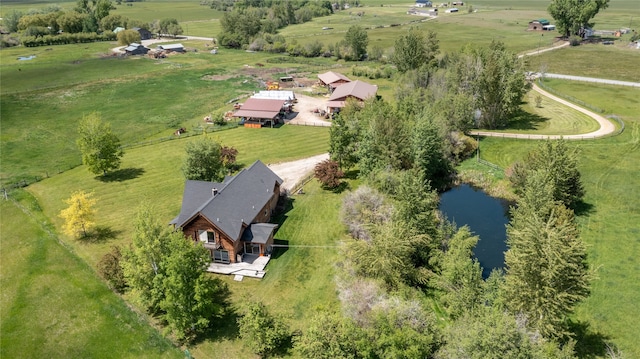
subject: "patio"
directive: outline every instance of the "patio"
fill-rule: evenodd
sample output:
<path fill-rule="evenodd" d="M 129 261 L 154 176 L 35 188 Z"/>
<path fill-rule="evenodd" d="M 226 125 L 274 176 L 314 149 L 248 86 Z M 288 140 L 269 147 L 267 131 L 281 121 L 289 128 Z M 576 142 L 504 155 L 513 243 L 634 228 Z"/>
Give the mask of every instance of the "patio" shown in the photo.
<path fill-rule="evenodd" d="M 260 256 L 256 254 L 243 254 L 242 262 L 226 264 L 216 263 L 211 263 L 206 271 L 213 273 L 230 275 L 243 276 L 241 277 L 263 278 L 266 273 L 264 270 L 270 259 L 270 256 Z"/>

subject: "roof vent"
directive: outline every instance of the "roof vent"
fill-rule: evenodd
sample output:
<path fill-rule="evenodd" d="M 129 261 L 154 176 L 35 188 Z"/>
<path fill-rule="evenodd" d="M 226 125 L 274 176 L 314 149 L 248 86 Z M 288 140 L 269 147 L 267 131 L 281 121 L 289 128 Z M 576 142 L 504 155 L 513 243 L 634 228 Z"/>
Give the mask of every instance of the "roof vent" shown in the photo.
<path fill-rule="evenodd" d="M 218 194 L 218 190 L 217 188 L 213 188 L 212 191 L 212 196 L 216 196 Z"/>
<path fill-rule="evenodd" d="M 217 222 L 220 222 L 220 220 L 221 219 L 217 218 Z"/>

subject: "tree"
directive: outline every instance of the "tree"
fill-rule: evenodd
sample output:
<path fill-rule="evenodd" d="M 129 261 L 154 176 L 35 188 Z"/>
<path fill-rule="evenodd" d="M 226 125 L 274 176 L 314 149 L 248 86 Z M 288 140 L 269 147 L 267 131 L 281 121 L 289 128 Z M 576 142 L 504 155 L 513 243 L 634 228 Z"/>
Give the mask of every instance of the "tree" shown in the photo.
<path fill-rule="evenodd" d="M 572 35 L 578 35 L 580 30 L 585 27 L 593 27 L 593 24 L 589 22 L 602 10 L 607 8 L 610 0 L 552 0 L 547 9 L 549 13 L 555 20 L 555 24 L 559 32 L 566 38 Z"/>
<path fill-rule="evenodd" d="M 63 227 L 65 233 L 71 236 L 81 235 L 81 237 L 86 237 L 89 230 L 93 228 L 95 224 L 94 222 L 95 212 L 94 206 L 96 202 L 96 200 L 92 198 L 93 193 L 87 193 L 83 191 L 75 191 L 69 199 L 64 202 L 69 206 L 60 212 L 60 217 L 64 219 L 65 223 Z"/>
<path fill-rule="evenodd" d="M 253 353 L 260 355 L 262 357 L 267 357 L 282 350 L 291 337 L 290 331 L 285 323 L 280 318 L 276 317 L 269 313 L 265 305 L 260 302 L 252 302 L 247 304 L 244 314 L 238 319 L 239 333 L 245 345 L 249 347 Z"/>
<path fill-rule="evenodd" d="M 16 10 L 12 10 L 12 11 L 6 14 L 3 18 L 3 24 L 9 32 L 17 32 L 18 30 L 18 26 L 20 19 L 25 15 L 21 12 Z"/>
<path fill-rule="evenodd" d="M 89 15 L 71 11 L 70 12 L 66 12 L 58 18 L 58 22 L 61 30 L 66 33 L 79 33 L 83 31 L 83 27 L 89 16 Z"/>
<path fill-rule="evenodd" d="M 159 315 L 166 321 L 168 328 L 180 342 L 185 342 L 190 340 L 210 326 L 212 320 L 223 312 L 228 291 L 226 285 L 219 280 L 211 277 L 205 271 L 210 262 L 210 256 L 208 250 L 199 244 L 186 239 L 181 231 L 174 231 L 158 220 L 151 207 L 144 205 L 138 211 L 134 224 L 134 234 L 131 246 L 123 251 L 123 269 L 124 275 L 135 297 L 153 314 Z"/>
<path fill-rule="evenodd" d="M 225 299 L 228 294 L 227 286 L 220 279 L 211 277 L 206 271 L 211 260 L 209 251 L 200 244 L 187 240 L 181 231 L 172 231 L 167 238 L 169 255 L 162 259 L 163 265 L 166 269 L 162 284 L 164 292 L 164 297 L 159 306 L 165 313 L 164 318 L 167 322 L 168 327 L 179 341 L 188 342 L 207 329 L 214 318 L 218 317 L 224 312 L 225 304 Z"/>
<path fill-rule="evenodd" d="M 537 340 L 529 333 L 522 318 L 517 318 L 504 312 L 482 307 L 477 310 L 460 318 L 447 328 L 444 344 L 436 354 L 435 359 L 456 359 L 460 358 L 477 359 L 574 359 L 572 343 L 568 343 L 563 349 L 557 348 L 554 343 Z"/>
<path fill-rule="evenodd" d="M 119 14 L 114 14 L 103 17 L 100 21 L 100 26 L 103 31 L 112 31 L 118 27 L 124 27 L 127 23 L 128 19 Z"/>
<path fill-rule="evenodd" d="M 521 61 L 514 54 L 507 51 L 503 43 L 494 40 L 486 51 L 479 52 L 483 67 L 476 84 L 477 105 L 481 113 L 480 126 L 495 129 L 506 125 L 510 117 L 519 110 L 521 101 L 527 87 Z"/>
<path fill-rule="evenodd" d="M 214 181 L 221 181 L 224 177 L 225 173 L 221 156 L 221 146 L 212 139 L 204 136 L 199 139 L 187 143 L 185 150 L 187 155 L 182 168 L 185 178 L 189 180 Z"/>
<path fill-rule="evenodd" d="M 151 313 L 159 313 L 161 309 L 160 303 L 165 299 L 165 293 L 162 282 L 166 274 L 166 268 L 163 261 L 169 255 L 170 247 L 167 239 L 169 235 L 169 227 L 165 224 L 160 222 L 154 214 L 151 206 L 145 204 L 139 208 L 134 219 L 134 228 L 131 246 L 123 249 L 123 260 L 122 264 L 124 275 L 133 293 Z"/>
<path fill-rule="evenodd" d="M 457 230 L 453 237 L 448 239 L 439 264 L 440 272 L 434 280 L 435 287 L 439 289 L 442 293 L 442 301 L 451 316 L 455 318 L 460 316 L 465 313 L 471 311 L 479 305 L 482 297 L 482 270 L 477 260 L 473 258 L 473 251 L 479 238 L 472 235 L 468 227 L 465 226 Z"/>
<path fill-rule="evenodd" d="M 360 105 L 351 100 L 348 100 L 345 107 L 333 120 L 330 129 L 330 148 L 329 152 L 332 160 L 337 161 L 340 168 L 349 169 L 355 165 L 358 161 L 357 151 L 361 132 L 358 116 L 358 112 L 362 109 Z"/>
<path fill-rule="evenodd" d="M 141 40 L 141 36 L 139 32 L 134 30 L 122 30 L 124 31 L 119 31 L 116 36 L 118 41 L 118 44 L 123 45 L 128 45 L 132 43 L 139 43 Z"/>
<path fill-rule="evenodd" d="M 507 228 L 507 244 L 509 248 L 505 255 L 506 271 L 504 289 L 504 301 L 508 309 L 513 313 L 521 313 L 526 316 L 531 326 L 537 330 L 546 338 L 557 339 L 567 337 L 566 319 L 576 305 L 588 296 L 589 290 L 590 275 L 586 261 L 586 249 L 578 234 L 573 212 L 553 199 L 553 185 L 548 182 L 544 173 L 537 172 L 527 179 L 526 188 L 517 208 L 511 209 L 512 219 Z"/>
<path fill-rule="evenodd" d="M 124 153 L 120 146 L 120 142 L 117 136 L 112 133 L 110 124 L 102 122 L 100 115 L 96 112 L 84 117 L 80 123 L 78 129 L 79 138 L 77 140 L 77 144 L 82 154 L 82 163 L 87 166 L 92 173 L 106 175 L 108 171 L 116 170 L 120 167 L 121 159 Z"/>
<path fill-rule="evenodd" d="M 363 185 L 353 192 L 348 194 L 344 197 L 343 204 L 341 210 L 341 217 L 343 222 L 349 229 L 351 236 L 356 239 L 371 240 L 370 228 L 376 224 L 387 223 L 391 217 L 391 207 L 384 203 L 384 197 L 377 191 L 367 186 Z"/>
<path fill-rule="evenodd" d="M 411 148 L 413 156 L 414 167 L 423 173 L 425 179 L 431 183 L 436 188 L 441 188 L 450 182 L 449 177 L 452 170 L 451 165 L 445 155 L 444 142 L 440 135 L 438 126 L 427 116 L 423 116 L 415 121 L 411 137 Z"/>
<path fill-rule="evenodd" d="M 324 188 L 330 189 L 334 189 L 340 186 L 341 182 L 342 183 L 340 179 L 344 176 L 344 173 L 340 170 L 337 162 L 332 160 L 326 160 L 321 162 L 316 165 L 314 171 L 314 175 L 321 183 Z"/>
<path fill-rule="evenodd" d="M 536 149 L 530 152 L 523 162 L 516 162 L 511 168 L 509 178 L 516 192 L 520 194 L 524 192 L 526 188 L 526 182 L 530 176 L 537 172 L 542 172 L 548 181 L 552 186 L 554 200 L 560 201 L 566 206 L 573 209 L 582 199 L 585 193 L 583 185 L 581 181 L 581 174 L 578 169 L 578 150 L 569 148 L 565 140 L 558 140 L 554 141 L 548 140 L 538 145 Z"/>
<path fill-rule="evenodd" d="M 439 43 L 436 37 L 436 33 L 432 31 L 428 31 L 426 35 L 417 28 L 411 28 L 405 35 L 401 35 L 395 42 L 393 58 L 393 62 L 397 67 L 399 72 L 405 72 L 409 70 L 417 69 L 423 66 L 430 68 L 437 66 L 436 57 L 439 52 Z"/>
<path fill-rule="evenodd" d="M 327 313 L 318 313 L 313 317 L 307 331 L 295 342 L 295 347 L 305 358 L 328 359 L 338 358 L 353 359 L 366 357 L 363 349 L 370 345 L 366 339 L 363 330 L 353 323 L 352 321 L 337 314 Z"/>
<path fill-rule="evenodd" d="M 121 264 L 121 260 L 122 256 L 120 247 L 116 246 L 112 246 L 111 251 L 105 254 L 98 263 L 97 267 L 100 274 L 116 292 L 123 293 L 127 286 L 126 280 L 124 274 Z"/>
<path fill-rule="evenodd" d="M 347 31 L 344 39 L 347 45 L 352 49 L 353 53 L 353 60 L 362 60 L 366 54 L 368 43 L 368 36 L 366 30 L 358 25 L 352 25 Z"/>
<path fill-rule="evenodd" d="M 228 146 L 222 146 L 221 149 L 221 158 L 222 164 L 224 167 L 230 171 L 234 170 L 236 167 L 236 158 L 238 154 L 238 150 L 232 147 Z"/>

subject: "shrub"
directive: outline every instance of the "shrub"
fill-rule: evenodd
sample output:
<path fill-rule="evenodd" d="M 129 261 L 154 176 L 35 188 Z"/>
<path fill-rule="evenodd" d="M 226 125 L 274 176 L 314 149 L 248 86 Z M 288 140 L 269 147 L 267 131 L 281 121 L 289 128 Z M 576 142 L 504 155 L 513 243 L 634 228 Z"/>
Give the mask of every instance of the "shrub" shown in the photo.
<path fill-rule="evenodd" d="M 569 37 L 569 42 L 571 46 L 579 46 L 582 40 L 579 36 L 574 36 L 576 35 Z"/>
<path fill-rule="evenodd" d="M 339 165 L 337 161 L 330 160 L 326 160 L 319 163 L 315 166 L 315 176 L 321 183 L 324 188 L 333 189 L 339 187 L 341 183 L 340 177 L 341 179 L 345 174 L 339 169 Z"/>
<path fill-rule="evenodd" d="M 112 246 L 111 251 L 105 254 L 98 263 L 98 272 L 116 292 L 123 293 L 127 287 L 127 285 L 120 262 L 122 255 L 119 246 Z"/>

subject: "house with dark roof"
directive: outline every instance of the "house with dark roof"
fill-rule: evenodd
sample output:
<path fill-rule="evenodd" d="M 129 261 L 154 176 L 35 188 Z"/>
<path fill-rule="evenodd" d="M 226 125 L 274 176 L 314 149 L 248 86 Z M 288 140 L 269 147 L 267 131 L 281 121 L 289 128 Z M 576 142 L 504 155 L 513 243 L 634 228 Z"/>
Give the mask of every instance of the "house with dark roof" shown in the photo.
<path fill-rule="evenodd" d="M 351 80 L 343 74 L 331 71 L 318 75 L 320 85 L 327 87 L 331 93 L 337 87 L 343 84 L 351 82 Z"/>
<path fill-rule="evenodd" d="M 354 99 L 360 102 L 363 102 L 368 99 L 377 95 L 377 86 L 361 81 L 357 80 L 337 87 L 330 97 L 327 103 L 327 112 L 331 113 L 338 112 L 340 108 L 343 108 L 347 99 Z"/>
<path fill-rule="evenodd" d="M 220 183 L 190 180 L 186 181 L 180 214 L 169 223 L 182 230 L 186 237 L 200 243 L 210 251 L 212 262 L 225 264 L 241 262 L 244 254 L 267 256 L 271 253 L 274 232 L 278 225 L 269 223 L 278 202 L 282 179 L 259 160 L 249 167 L 240 171 L 237 175 L 227 177 Z"/>
<path fill-rule="evenodd" d="M 416 0 L 415 5 L 417 7 L 432 7 L 432 1 L 428 0 Z"/>

